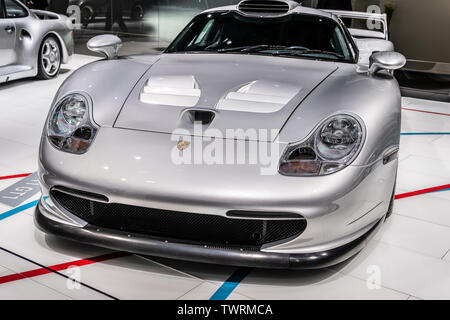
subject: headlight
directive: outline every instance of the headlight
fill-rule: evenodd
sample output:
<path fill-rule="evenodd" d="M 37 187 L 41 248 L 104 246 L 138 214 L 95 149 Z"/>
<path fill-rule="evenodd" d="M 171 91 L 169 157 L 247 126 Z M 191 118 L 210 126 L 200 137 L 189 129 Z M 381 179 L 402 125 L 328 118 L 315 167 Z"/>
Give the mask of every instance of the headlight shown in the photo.
<path fill-rule="evenodd" d="M 361 149 L 364 136 L 363 128 L 361 124 L 355 117 L 348 115 L 336 115 L 324 121 L 314 133 L 305 141 L 301 143 L 289 145 L 280 161 L 279 171 L 283 174 L 288 175 L 308 176 L 317 175 L 325 175 L 337 172 L 350 164 L 356 157 Z"/>
<path fill-rule="evenodd" d="M 47 135 L 53 146 L 60 150 L 72 153 L 79 154 L 85 153 L 91 144 L 95 136 L 97 130 L 90 120 L 89 113 L 89 104 L 88 99 L 83 95 L 78 93 L 74 93 L 66 96 L 59 101 L 52 110 L 49 119 L 47 130 Z"/>

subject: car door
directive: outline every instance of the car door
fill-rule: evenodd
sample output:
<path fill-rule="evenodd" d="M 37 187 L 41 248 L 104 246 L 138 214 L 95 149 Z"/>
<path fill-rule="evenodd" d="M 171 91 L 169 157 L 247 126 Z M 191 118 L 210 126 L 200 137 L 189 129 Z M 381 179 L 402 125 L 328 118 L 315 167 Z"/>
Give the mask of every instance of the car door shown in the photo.
<path fill-rule="evenodd" d="M 14 21 L 6 16 L 5 4 L 5 0 L 0 0 L 0 67 L 14 63 L 15 59 L 15 51 L 16 33 L 16 29 Z"/>

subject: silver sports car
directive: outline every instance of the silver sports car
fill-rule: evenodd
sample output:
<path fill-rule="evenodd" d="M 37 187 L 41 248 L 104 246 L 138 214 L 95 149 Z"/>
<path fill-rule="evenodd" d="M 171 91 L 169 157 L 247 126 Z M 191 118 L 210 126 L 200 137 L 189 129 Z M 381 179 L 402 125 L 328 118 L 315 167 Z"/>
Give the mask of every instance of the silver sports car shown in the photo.
<path fill-rule="evenodd" d="M 30 10 L 20 2 L 16 0 L 0 0 L 0 83 L 21 78 L 38 76 L 41 79 L 49 79 L 55 77 L 59 72 L 61 63 L 67 63 L 73 53 L 74 46 L 72 25 L 70 19 L 65 16 L 45 11 L 34 10 Z"/>
<path fill-rule="evenodd" d="M 113 35 L 93 37 L 88 44 L 89 49 L 105 53 L 107 59 L 84 66 L 72 74 L 59 90 L 51 108 L 41 141 L 39 160 L 39 177 L 43 193 L 35 214 L 36 225 L 45 232 L 84 243 L 142 254 L 209 263 L 274 268 L 318 268 L 338 263 L 358 252 L 391 212 L 397 171 L 400 129 L 400 91 L 392 72 L 405 64 L 405 57 L 394 52 L 385 27 L 375 30 L 347 29 L 340 18 L 370 19 L 386 26 L 386 16 L 347 12 L 326 12 L 303 7 L 295 2 L 280 0 L 245 0 L 237 5 L 208 10 L 196 16 L 162 54 L 116 57 L 121 41 Z"/>

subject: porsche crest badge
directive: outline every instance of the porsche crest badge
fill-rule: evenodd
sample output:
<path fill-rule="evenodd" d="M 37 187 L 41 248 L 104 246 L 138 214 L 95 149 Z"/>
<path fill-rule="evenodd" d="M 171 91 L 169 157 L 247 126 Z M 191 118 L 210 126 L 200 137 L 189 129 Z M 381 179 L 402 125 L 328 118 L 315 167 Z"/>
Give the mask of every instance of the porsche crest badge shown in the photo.
<path fill-rule="evenodd" d="M 182 151 L 188 148 L 190 144 L 190 142 L 182 140 L 179 140 L 177 144 L 177 148 L 181 151 Z"/>

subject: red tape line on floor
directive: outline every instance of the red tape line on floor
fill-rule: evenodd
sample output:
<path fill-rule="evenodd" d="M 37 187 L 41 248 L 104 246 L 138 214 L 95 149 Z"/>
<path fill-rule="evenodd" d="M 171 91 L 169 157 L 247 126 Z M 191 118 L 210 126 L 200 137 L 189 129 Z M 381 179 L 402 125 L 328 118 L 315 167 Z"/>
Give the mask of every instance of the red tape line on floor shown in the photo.
<path fill-rule="evenodd" d="M 450 116 L 450 114 L 444 113 L 435 112 L 422 110 L 417 109 L 405 108 L 406 107 L 402 108 L 403 110 L 419 112 L 433 114 L 437 115 Z"/>
<path fill-rule="evenodd" d="M 30 278 L 46 274 L 53 272 L 65 270 L 75 266 L 79 267 L 95 263 L 102 262 L 131 255 L 130 253 L 120 252 L 116 252 L 108 254 L 74 261 L 60 264 L 44 268 L 41 268 L 20 273 L 13 274 L 0 277 L 0 284 L 11 282 L 27 278 Z"/>
<path fill-rule="evenodd" d="M 399 199 L 415 196 L 428 193 L 446 190 L 446 189 L 450 189 L 450 184 L 446 184 L 448 185 L 444 185 L 430 188 L 414 191 L 396 195 L 395 198 L 396 200 Z"/>
<path fill-rule="evenodd" d="M 12 179 L 26 177 L 32 174 L 30 173 L 27 173 L 23 174 L 19 174 L 15 175 L 5 176 L 0 177 L 0 180 L 3 180 Z"/>

